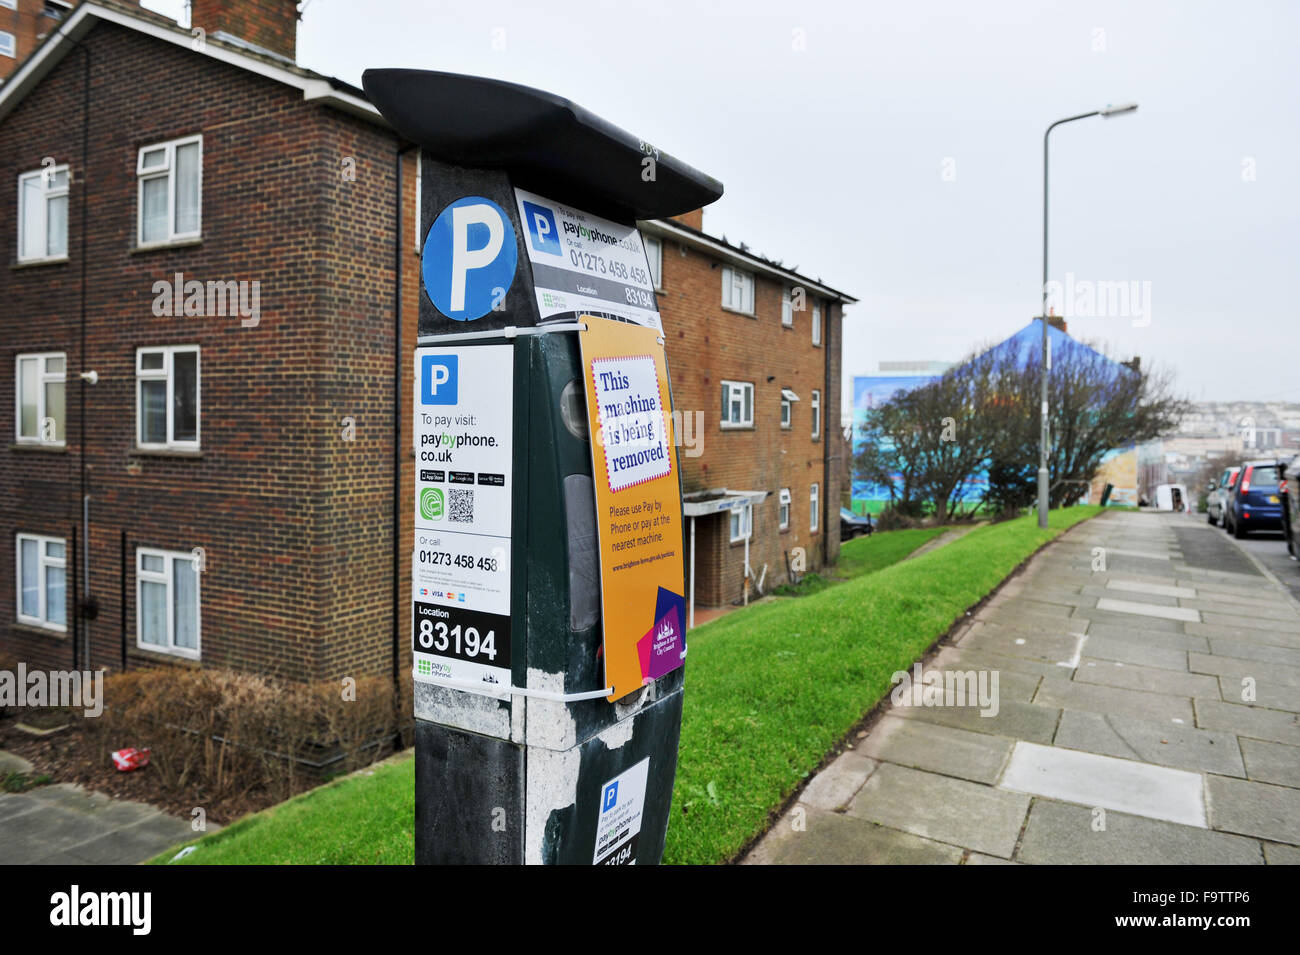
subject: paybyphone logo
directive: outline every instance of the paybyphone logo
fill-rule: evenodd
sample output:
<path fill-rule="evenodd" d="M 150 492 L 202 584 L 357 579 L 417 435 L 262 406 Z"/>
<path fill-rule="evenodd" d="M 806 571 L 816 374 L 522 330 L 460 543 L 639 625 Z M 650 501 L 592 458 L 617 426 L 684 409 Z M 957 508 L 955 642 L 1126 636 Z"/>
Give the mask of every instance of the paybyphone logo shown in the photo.
<path fill-rule="evenodd" d="M 609 811 L 617 805 L 618 799 L 618 782 L 615 781 L 608 784 L 605 788 L 601 812 L 604 813 Z"/>
<path fill-rule="evenodd" d="M 458 355 L 422 355 L 421 372 L 421 403 L 428 405 L 454 405 L 458 403 Z"/>
<path fill-rule="evenodd" d="M 522 204 L 532 246 L 536 251 L 549 254 L 562 255 L 554 213 L 551 209 L 524 200 Z"/>
<path fill-rule="evenodd" d="M 419 503 L 421 517 L 426 520 L 436 520 L 442 518 L 445 504 L 443 490 L 435 488 L 426 488 L 421 491 Z"/>

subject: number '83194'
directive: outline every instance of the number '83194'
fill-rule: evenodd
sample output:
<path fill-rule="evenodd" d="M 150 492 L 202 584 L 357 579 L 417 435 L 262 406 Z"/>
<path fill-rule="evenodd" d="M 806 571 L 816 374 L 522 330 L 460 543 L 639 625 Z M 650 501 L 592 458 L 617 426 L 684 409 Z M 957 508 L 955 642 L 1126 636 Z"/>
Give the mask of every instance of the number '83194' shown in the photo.
<path fill-rule="evenodd" d="M 463 627 L 459 624 L 449 627 L 446 622 L 424 619 L 420 621 L 418 638 L 421 649 L 444 653 L 449 652 L 455 656 L 473 658 L 483 657 L 490 661 L 495 661 L 497 653 L 495 645 L 495 630 L 490 630 L 482 636 L 474 626 Z"/>

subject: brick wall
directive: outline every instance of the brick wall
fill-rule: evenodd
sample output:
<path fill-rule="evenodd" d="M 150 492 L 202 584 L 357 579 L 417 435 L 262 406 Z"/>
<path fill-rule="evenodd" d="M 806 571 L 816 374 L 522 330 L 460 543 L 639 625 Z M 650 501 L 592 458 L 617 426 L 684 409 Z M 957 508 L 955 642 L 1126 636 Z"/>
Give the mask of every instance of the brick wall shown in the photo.
<path fill-rule="evenodd" d="M 806 553 L 808 571 L 838 557 L 839 441 L 840 308 L 821 301 L 823 331 L 821 346 L 812 344 L 812 309 L 815 298 L 809 292 L 804 311 L 793 311 L 793 326 L 781 325 L 782 283 L 758 273 L 755 279 L 755 308 L 753 318 L 721 308 L 722 263 L 718 258 L 662 236 L 662 291 L 659 295 L 676 409 L 683 412 L 703 411 L 702 456 L 689 458 L 680 448 L 685 494 L 715 488 L 769 492 L 763 503 L 754 507 L 749 563 L 757 575 L 767 566 L 765 589 L 787 579 L 785 554 L 800 546 Z M 744 544 L 731 542 L 726 514 L 696 518 L 696 603 L 702 605 L 728 604 L 741 597 L 744 574 Z M 721 383 L 724 379 L 754 383 L 754 428 L 721 428 Z M 791 428 L 781 428 L 781 389 L 795 391 Z M 779 492 L 784 487 L 792 493 L 789 528 L 779 527 Z M 812 390 L 822 392 L 821 436 L 812 438 Z M 820 485 L 819 530 L 811 531 L 810 487 Z M 833 462 L 828 474 L 823 457 L 829 439 Z M 831 357 L 831 387 L 826 386 L 826 358 Z"/>
<path fill-rule="evenodd" d="M 89 165 L 81 163 L 82 63 L 77 51 L 68 57 L 0 124 L 0 165 L 11 181 L 49 156 L 72 165 L 68 262 L 15 269 L 15 189 L 0 190 L 1 295 L 8 306 L 1 356 L 0 421 L 13 421 L 15 353 L 60 350 L 68 355 L 67 449 L 60 451 L 0 449 L 0 647 L 38 666 L 69 666 L 72 660 L 71 637 L 16 625 L 14 533 L 26 531 L 70 537 L 80 521 L 80 459 L 85 444 L 91 510 L 90 575 L 100 614 L 90 626 L 92 666 L 120 665 L 123 615 L 131 667 L 181 661 L 136 647 L 135 546 L 206 553 L 201 582 L 202 662 L 304 679 L 390 671 L 392 614 L 393 308 L 395 137 L 374 125 L 302 100 L 301 92 L 117 26 L 100 24 L 86 37 L 92 64 Z M 197 344 L 201 349 L 201 453 L 172 456 L 135 452 L 135 353 L 138 346 Z M 203 135 L 202 242 L 181 247 L 134 252 L 137 202 L 136 160 L 140 146 L 198 133 Z M 243 327 L 240 317 L 155 317 L 153 283 L 178 273 L 202 281 L 259 281 L 261 314 L 257 327 Z M 419 274 L 411 233 L 407 254 L 404 350 L 414 345 Z M 85 363 L 81 351 L 81 202 L 87 202 Z M 402 449 L 410 449 L 410 363 L 403 358 Z M 76 374 L 83 367 L 97 370 L 100 383 L 85 387 L 87 411 L 83 428 Z M 407 156 L 406 223 L 414 215 L 414 158 Z M 409 480 L 403 491 L 404 554 L 409 553 Z M 408 644 L 405 594 L 399 602 L 401 646 Z M 344 158 L 355 159 L 355 182 L 340 175 Z M 343 440 L 344 416 L 355 419 L 355 441 Z M 123 609 L 122 532 L 127 540 Z"/>

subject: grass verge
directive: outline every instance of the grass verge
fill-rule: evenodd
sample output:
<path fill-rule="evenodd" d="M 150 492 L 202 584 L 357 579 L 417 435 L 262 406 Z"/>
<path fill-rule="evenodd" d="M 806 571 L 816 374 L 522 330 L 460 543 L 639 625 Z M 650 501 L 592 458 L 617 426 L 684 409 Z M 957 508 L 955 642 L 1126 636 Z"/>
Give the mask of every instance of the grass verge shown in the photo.
<path fill-rule="evenodd" d="M 269 809 L 243 818 L 220 831 L 198 841 L 198 849 L 172 864 L 412 864 L 414 851 L 414 768 L 413 749 L 312 790 Z M 179 851 L 178 845 L 154 858 L 149 864 L 168 864 Z"/>
<path fill-rule="evenodd" d="M 1049 530 L 1038 530 L 1034 516 L 976 529 L 948 545 L 909 561 L 853 575 L 851 580 L 797 601 L 778 601 L 720 619 L 693 632 L 673 809 L 664 861 L 678 864 L 727 862 L 767 826 L 770 815 L 818 765 L 839 739 L 889 690 L 891 675 L 921 656 L 965 610 L 983 598 L 1034 551 L 1067 528 L 1102 511 L 1094 506 L 1051 512 Z M 199 848 L 176 864 L 410 864 L 413 859 L 414 762 L 409 752 L 373 768 L 373 776 L 354 774 L 245 819 L 199 842 Z M 851 559 L 869 565 L 886 557 L 884 546 L 865 556 L 870 539 L 847 544 Z M 165 864 L 178 852 L 174 847 L 152 861 Z M 897 560 L 925 541 L 917 540 Z"/>

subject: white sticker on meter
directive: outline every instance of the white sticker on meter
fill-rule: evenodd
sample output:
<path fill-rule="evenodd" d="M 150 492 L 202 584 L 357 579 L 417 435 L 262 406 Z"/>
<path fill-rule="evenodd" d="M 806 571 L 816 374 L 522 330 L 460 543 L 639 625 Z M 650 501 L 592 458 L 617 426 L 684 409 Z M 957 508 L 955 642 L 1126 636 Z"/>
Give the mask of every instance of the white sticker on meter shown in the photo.
<path fill-rule="evenodd" d="M 427 347 L 416 350 L 415 387 L 416 499 L 412 574 L 414 677 L 419 682 L 453 683 L 499 697 L 511 684 L 511 599 L 510 588 L 513 416 L 513 345 Z"/>
<path fill-rule="evenodd" d="M 594 865 L 631 865 L 636 863 L 642 822 L 650 758 L 646 758 L 602 786 L 596 833 Z"/>

